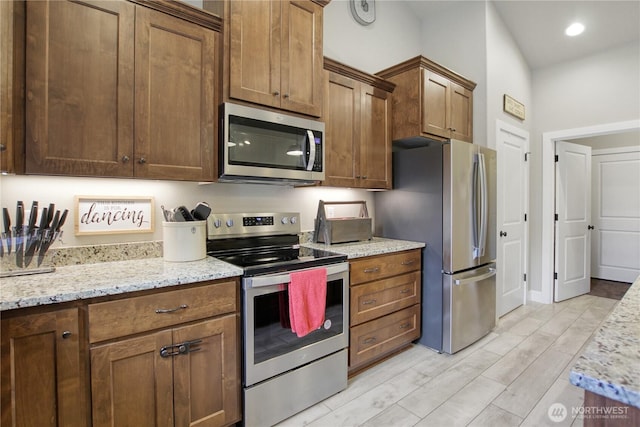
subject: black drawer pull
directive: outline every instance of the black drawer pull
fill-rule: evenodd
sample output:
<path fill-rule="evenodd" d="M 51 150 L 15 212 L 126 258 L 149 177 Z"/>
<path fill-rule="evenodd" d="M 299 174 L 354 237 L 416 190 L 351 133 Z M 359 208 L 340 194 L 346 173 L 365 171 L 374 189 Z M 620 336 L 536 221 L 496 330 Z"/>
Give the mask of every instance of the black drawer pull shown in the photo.
<path fill-rule="evenodd" d="M 364 340 L 364 344 L 368 344 L 373 343 L 377 341 L 376 337 L 372 337 L 368 338 Z"/>
<path fill-rule="evenodd" d="M 411 327 L 411 323 L 410 322 L 406 322 L 408 323 L 405 323 L 401 325 L 400 324 L 400 329 L 407 329 Z"/>
<path fill-rule="evenodd" d="M 402 294 L 406 294 L 410 292 L 410 289 L 404 289 L 399 292 Z"/>

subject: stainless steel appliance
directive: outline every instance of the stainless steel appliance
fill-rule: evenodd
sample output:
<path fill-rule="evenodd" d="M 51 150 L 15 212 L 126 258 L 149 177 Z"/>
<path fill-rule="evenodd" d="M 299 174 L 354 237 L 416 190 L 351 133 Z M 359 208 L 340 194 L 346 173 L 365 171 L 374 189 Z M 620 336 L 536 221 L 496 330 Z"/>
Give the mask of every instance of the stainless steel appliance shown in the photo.
<path fill-rule="evenodd" d="M 220 166 L 220 181 L 225 182 L 265 183 L 280 184 L 297 184 L 312 183 L 324 180 L 325 175 L 324 166 L 325 153 L 324 146 L 324 123 L 271 111 L 229 103 L 223 103 L 221 115 Z"/>
<path fill-rule="evenodd" d="M 408 149 L 398 149 L 393 154 L 394 190 L 375 194 L 376 235 L 425 242 L 423 260 L 422 335 L 419 342 L 440 352 L 454 353 L 473 343 L 493 329 L 496 315 L 495 258 L 496 252 L 496 152 L 490 149 L 454 139 L 444 143 L 430 141 L 424 146 Z"/>
<path fill-rule="evenodd" d="M 243 421 L 246 426 L 263 426 L 272 425 L 346 388 L 347 382 L 348 313 L 349 307 L 349 269 L 346 256 L 325 251 L 300 247 L 298 234 L 300 230 L 298 213 L 237 214 L 213 214 L 208 217 L 208 254 L 243 268 L 242 289 L 243 377 Z M 320 328 L 300 338 L 291 330 L 288 308 L 288 287 L 290 273 L 315 268 L 327 268 L 327 291 L 324 323 Z"/>

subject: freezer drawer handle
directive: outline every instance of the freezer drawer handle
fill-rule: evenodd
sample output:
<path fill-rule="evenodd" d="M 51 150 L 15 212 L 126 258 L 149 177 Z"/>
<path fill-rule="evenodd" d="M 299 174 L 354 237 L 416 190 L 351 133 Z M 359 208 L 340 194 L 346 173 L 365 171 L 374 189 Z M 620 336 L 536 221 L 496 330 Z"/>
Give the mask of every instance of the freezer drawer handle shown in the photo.
<path fill-rule="evenodd" d="M 466 279 L 457 279 L 454 281 L 455 285 L 463 285 L 483 280 L 490 277 L 495 276 L 496 272 L 496 268 L 489 268 L 489 272 L 479 276 L 474 276 L 470 278 Z"/>
<path fill-rule="evenodd" d="M 380 268 L 378 267 L 374 267 L 372 268 L 368 268 L 363 271 L 366 273 L 375 273 L 380 271 Z"/>

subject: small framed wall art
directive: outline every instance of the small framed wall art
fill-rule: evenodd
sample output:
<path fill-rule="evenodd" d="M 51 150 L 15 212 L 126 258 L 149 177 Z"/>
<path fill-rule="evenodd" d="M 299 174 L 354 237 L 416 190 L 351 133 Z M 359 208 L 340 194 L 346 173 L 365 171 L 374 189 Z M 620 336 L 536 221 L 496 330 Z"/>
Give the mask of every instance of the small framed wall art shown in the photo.
<path fill-rule="evenodd" d="M 517 101 L 513 98 L 506 94 L 504 94 L 503 99 L 503 111 L 519 119 L 524 120 L 525 118 L 525 105 Z"/>
<path fill-rule="evenodd" d="M 74 227 L 75 235 L 125 234 L 134 233 L 152 233 L 154 229 L 154 202 L 153 197 L 133 196 L 75 196 L 75 220 Z"/>

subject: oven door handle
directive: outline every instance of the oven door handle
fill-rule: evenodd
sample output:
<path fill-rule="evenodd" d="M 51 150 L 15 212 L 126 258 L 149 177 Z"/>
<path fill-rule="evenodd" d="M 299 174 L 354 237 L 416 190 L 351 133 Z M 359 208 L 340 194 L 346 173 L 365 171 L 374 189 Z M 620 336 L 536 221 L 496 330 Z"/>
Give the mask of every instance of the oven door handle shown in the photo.
<path fill-rule="evenodd" d="M 255 288 L 289 283 L 290 279 L 289 272 L 286 273 L 270 275 L 250 277 L 243 279 L 244 289 Z M 327 277 L 336 274 L 342 273 L 349 270 L 349 265 L 346 261 L 338 264 L 333 264 L 325 266 L 315 267 L 316 268 L 327 268 Z"/>

